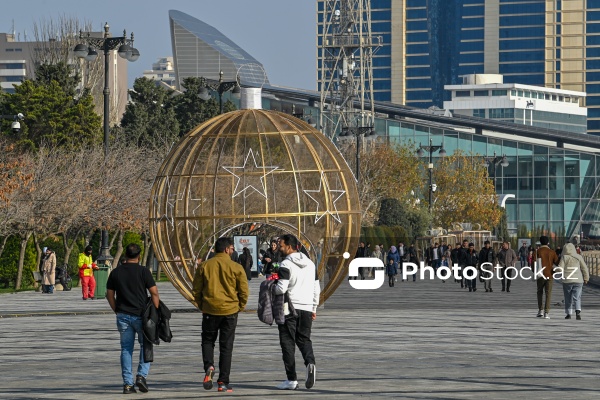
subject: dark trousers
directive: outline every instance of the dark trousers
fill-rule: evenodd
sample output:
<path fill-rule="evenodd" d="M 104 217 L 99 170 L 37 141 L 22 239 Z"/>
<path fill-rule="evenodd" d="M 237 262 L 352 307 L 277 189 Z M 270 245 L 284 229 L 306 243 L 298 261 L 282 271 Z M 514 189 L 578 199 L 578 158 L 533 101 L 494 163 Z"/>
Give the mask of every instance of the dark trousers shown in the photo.
<path fill-rule="evenodd" d="M 310 363 L 315 364 L 315 360 L 312 346 L 312 342 L 310 338 L 312 325 L 312 313 L 304 310 L 296 310 L 298 317 L 286 317 L 285 324 L 278 326 L 280 343 L 282 350 L 282 355 L 288 381 L 296 381 L 297 377 L 295 363 L 295 346 L 297 345 L 303 357 L 305 366 Z"/>
<path fill-rule="evenodd" d="M 205 372 L 210 366 L 214 366 L 214 349 L 216 340 L 218 335 L 219 341 L 219 372 L 218 381 L 229 385 L 229 379 L 231 367 L 233 347 L 238 313 L 225 316 L 219 316 L 207 314 L 203 314 L 202 325 L 202 353 Z"/>
<path fill-rule="evenodd" d="M 550 309 L 551 302 L 552 286 L 552 279 L 537 278 L 537 292 L 538 306 L 538 310 L 544 309 L 544 313 L 549 313 Z M 543 302 L 544 294 L 545 290 L 545 303 Z"/>
<path fill-rule="evenodd" d="M 502 286 L 502 290 L 509 290 L 511 285 L 512 280 L 515 276 L 516 272 L 514 268 L 503 267 L 501 268 Z M 507 279 L 510 278 L 512 279 Z"/>
<path fill-rule="evenodd" d="M 390 287 L 394 287 L 395 277 L 395 275 L 393 274 L 389 274 L 388 277 L 389 278 L 388 281 Z"/>
<path fill-rule="evenodd" d="M 468 288 L 472 289 L 476 289 L 476 286 L 477 278 L 470 279 L 466 279 L 465 277 L 466 283 Z"/>

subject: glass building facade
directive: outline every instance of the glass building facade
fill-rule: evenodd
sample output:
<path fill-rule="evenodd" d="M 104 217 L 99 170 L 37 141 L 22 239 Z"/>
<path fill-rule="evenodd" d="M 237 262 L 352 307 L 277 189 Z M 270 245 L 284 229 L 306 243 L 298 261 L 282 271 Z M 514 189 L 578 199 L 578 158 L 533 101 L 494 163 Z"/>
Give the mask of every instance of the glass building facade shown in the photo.
<path fill-rule="evenodd" d="M 588 133 L 600 135 L 600 0 L 371 0 L 372 14 L 372 36 L 383 36 L 384 44 L 373 63 L 380 71 L 375 73 L 376 83 L 375 100 L 385 101 L 425 108 L 433 105 L 441 107 L 444 100 L 448 100 L 444 85 L 456 84 L 460 75 L 475 74 L 503 74 L 507 83 L 518 83 L 587 92 L 588 96 L 584 105 L 588 108 Z M 401 73 L 394 67 L 401 64 Z M 318 31 L 318 43 L 323 32 Z M 392 74 L 387 71 L 390 61 Z M 319 8 L 325 0 L 318 0 Z"/>

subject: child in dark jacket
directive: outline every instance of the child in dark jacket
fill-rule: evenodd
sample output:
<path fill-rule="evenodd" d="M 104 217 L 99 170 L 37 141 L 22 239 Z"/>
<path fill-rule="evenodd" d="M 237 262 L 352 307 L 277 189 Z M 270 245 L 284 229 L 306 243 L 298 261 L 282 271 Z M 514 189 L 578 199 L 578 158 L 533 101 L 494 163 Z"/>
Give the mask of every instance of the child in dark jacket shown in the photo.
<path fill-rule="evenodd" d="M 388 263 L 386 266 L 386 272 L 388 276 L 389 282 L 388 282 L 390 287 L 394 287 L 394 282 L 395 278 L 394 278 L 397 274 L 397 263 L 391 258 L 388 259 Z"/>

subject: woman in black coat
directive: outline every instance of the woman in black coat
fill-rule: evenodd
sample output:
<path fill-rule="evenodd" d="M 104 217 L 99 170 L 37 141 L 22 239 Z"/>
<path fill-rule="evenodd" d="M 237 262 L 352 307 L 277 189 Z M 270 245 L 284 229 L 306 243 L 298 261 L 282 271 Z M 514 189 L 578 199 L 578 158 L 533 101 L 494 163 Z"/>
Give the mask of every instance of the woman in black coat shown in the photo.
<path fill-rule="evenodd" d="M 249 249 L 245 246 L 242 253 L 239 257 L 238 261 L 242 266 L 244 269 L 246 273 L 248 281 L 249 280 L 251 280 L 251 270 L 253 263 L 253 259 Z"/>

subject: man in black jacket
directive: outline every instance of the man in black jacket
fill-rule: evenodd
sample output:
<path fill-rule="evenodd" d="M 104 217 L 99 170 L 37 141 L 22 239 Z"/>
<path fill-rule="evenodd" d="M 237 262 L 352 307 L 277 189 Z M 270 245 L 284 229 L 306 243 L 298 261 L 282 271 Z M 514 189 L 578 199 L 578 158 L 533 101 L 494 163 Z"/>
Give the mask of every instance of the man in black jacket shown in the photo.
<path fill-rule="evenodd" d="M 107 282 L 107 292 L 106 296 L 110 306 L 117 316 L 117 327 L 120 334 L 121 353 L 120 357 L 124 387 L 123 385 L 123 394 L 137 393 L 134 384 L 132 370 L 132 357 L 136 333 L 140 344 L 140 357 L 135 384 L 141 392 L 149 392 L 146 380 L 151 364 L 143 361 L 143 341 L 142 316 L 146 307 L 147 292 L 149 290 L 154 307 L 159 308 L 160 300 L 156 284 L 150 271 L 139 264 L 140 246 L 136 244 L 131 244 L 126 247 L 126 261 L 111 272 Z"/>
<path fill-rule="evenodd" d="M 450 268 L 451 267 L 455 264 L 458 265 L 459 263 L 459 259 L 461 248 L 461 247 L 460 243 L 456 243 L 455 248 L 451 250 L 451 263 Z M 457 279 L 455 279 L 455 283 L 460 281 Z"/>
<path fill-rule="evenodd" d="M 484 273 L 482 276 L 482 265 L 484 269 L 493 273 L 494 269 L 493 265 L 495 257 L 495 253 L 488 240 L 484 241 L 484 247 L 481 249 L 479 254 L 480 276 L 484 278 L 489 277 L 489 273 Z M 492 287 L 492 278 L 488 279 L 480 279 L 483 281 L 485 292 L 493 292 Z M 483 263 L 490 263 L 484 266 Z"/>
<path fill-rule="evenodd" d="M 468 240 L 463 240 L 462 245 L 463 246 L 459 249 L 458 256 L 458 263 L 460 272 L 461 280 L 461 288 L 468 288 L 467 283 L 463 273 L 465 267 L 468 266 L 467 262 L 467 258 L 468 244 L 469 244 Z"/>
<path fill-rule="evenodd" d="M 468 247 L 465 254 L 465 260 L 466 266 L 470 266 L 476 268 L 478 264 L 478 252 L 475 250 L 474 243 L 469 243 Z M 477 277 L 470 279 L 465 278 L 468 289 L 469 287 L 469 292 L 473 292 L 477 290 L 476 287 Z M 464 275 L 464 269 L 463 272 Z"/>

